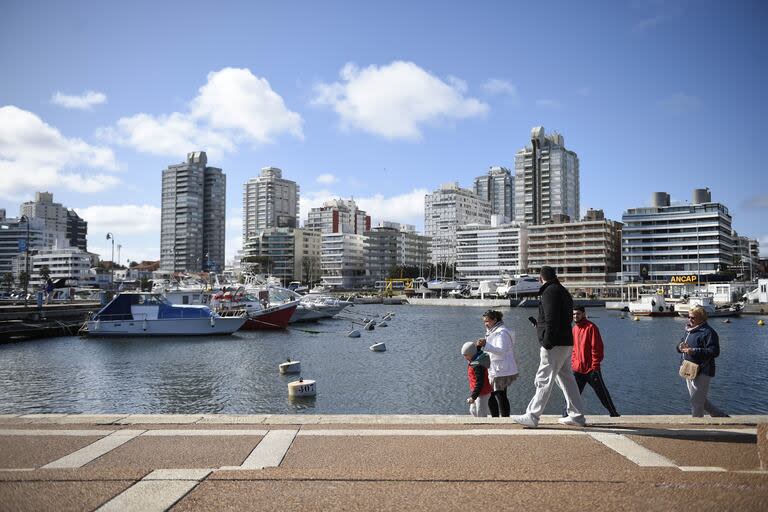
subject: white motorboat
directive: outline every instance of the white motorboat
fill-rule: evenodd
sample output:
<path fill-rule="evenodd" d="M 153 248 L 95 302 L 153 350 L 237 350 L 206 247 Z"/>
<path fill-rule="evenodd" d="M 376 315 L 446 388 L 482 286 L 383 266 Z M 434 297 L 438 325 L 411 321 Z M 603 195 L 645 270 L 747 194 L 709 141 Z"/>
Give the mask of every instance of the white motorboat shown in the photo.
<path fill-rule="evenodd" d="M 677 316 L 675 305 L 667 302 L 663 292 L 657 292 L 653 294 L 641 295 L 639 300 L 630 302 L 629 307 L 629 312 L 634 315 L 641 316 L 649 316 L 653 317 L 660 316 Z"/>
<path fill-rule="evenodd" d="M 453 290 L 457 289 L 461 286 L 459 282 L 452 280 L 448 281 L 440 279 L 435 279 L 427 283 L 427 288 L 431 290 Z"/>
<path fill-rule="evenodd" d="M 509 298 L 525 296 L 531 296 L 538 295 L 541 287 L 541 284 L 537 277 L 525 275 L 518 275 L 513 277 L 507 277 L 503 278 L 503 282 L 496 290 L 496 295 L 499 297 Z"/>
<path fill-rule="evenodd" d="M 741 306 L 737 304 L 728 306 L 718 307 L 714 304 L 714 299 L 712 295 L 707 294 L 705 295 L 696 295 L 688 297 L 685 302 L 678 303 L 675 309 L 680 316 L 686 316 L 691 308 L 698 306 L 702 307 L 706 313 L 708 317 L 712 318 L 717 317 L 726 317 L 739 316 L 741 313 Z"/>
<path fill-rule="evenodd" d="M 205 305 L 175 305 L 159 294 L 144 292 L 129 292 L 120 294 L 87 321 L 88 335 L 98 336 L 195 336 L 233 333 L 242 327 L 246 320 L 245 315 L 229 316 L 220 316 Z"/>

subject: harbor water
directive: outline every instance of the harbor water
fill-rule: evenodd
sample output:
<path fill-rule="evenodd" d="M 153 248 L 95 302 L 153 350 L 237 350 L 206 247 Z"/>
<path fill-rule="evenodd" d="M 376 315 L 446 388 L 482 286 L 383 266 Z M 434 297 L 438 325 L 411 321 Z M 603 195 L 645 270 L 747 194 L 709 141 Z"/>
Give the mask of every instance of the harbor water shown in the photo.
<path fill-rule="evenodd" d="M 192 338 L 101 338 L 63 337 L 0 345 L 0 413 L 226 413 L 237 414 L 288 413 L 347 414 L 466 414 L 468 390 L 465 359 L 459 354 L 462 343 L 483 336 L 482 308 L 466 307 L 357 305 L 349 311 L 368 316 L 396 312 L 386 326 L 363 332 L 360 338 L 348 338 L 345 333 L 360 327 L 345 319 L 293 326 L 284 332 L 238 332 L 231 336 Z M 635 322 L 628 314 L 596 308 L 587 310 L 590 317 L 601 329 L 605 343 L 604 378 L 620 414 L 689 414 L 685 384 L 677 374 L 680 359 L 674 348 L 684 331 L 684 318 L 644 318 Z M 768 327 L 759 327 L 755 316 L 744 316 L 725 323 L 720 319 L 709 320 L 720 336 L 721 352 L 710 392 L 710 400 L 731 414 L 765 414 L 768 410 Z M 514 330 L 520 377 L 508 390 L 513 414 L 523 412 L 534 391 L 533 380 L 539 360 L 539 346 L 527 317 L 536 314 L 536 309 L 501 308 L 506 324 Z M 302 377 L 316 381 L 316 398 L 289 399 L 287 385 L 299 375 L 281 375 L 277 367 L 288 358 L 301 361 Z M 587 414 L 606 414 L 589 386 L 584 391 Z M 545 413 L 558 413 L 565 402 L 561 394 L 555 390 Z M 385 341 L 387 352 L 371 352 L 370 345 Z"/>

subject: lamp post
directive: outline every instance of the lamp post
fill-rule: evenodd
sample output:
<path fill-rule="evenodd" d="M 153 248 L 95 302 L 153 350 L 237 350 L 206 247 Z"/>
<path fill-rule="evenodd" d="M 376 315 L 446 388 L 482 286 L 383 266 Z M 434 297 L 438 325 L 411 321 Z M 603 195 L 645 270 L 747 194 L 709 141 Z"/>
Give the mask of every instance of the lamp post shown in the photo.
<path fill-rule="evenodd" d="M 26 308 L 28 304 L 28 290 L 30 278 L 29 244 L 30 242 L 30 220 L 26 215 L 22 215 L 19 219 L 20 222 L 23 221 L 26 223 L 26 231 L 25 254 L 25 272 L 26 276 L 25 283 L 24 304 Z"/>
<path fill-rule="evenodd" d="M 111 240 L 112 245 L 111 266 L 111 271 L 110 290 L 114 290 L 114 237 L 112 233 L 108 232 L 106 236 L 106 240 Z"/>

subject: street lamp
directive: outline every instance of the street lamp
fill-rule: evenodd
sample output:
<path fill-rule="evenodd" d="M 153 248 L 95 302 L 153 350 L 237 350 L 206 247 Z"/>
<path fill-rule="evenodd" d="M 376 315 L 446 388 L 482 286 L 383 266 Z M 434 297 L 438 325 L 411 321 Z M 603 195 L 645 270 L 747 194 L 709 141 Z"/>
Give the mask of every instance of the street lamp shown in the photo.
<path fill-rule="evenodd" d="M 30 220 L 26 215 L 22 215 L 19 219 L 20 223 L 23 220 L 26 224 L 25 263 L 25 271 L 26 275 L 25 282 L 24 304 L 27 308 L 28 300 L 28 290 L 30 278 L 29 244 L 30 242 Z"/>
<path fill-rule="evenodd" d="M 108 232 L 106 236 L 106 240 L 111 240 L 112 245 L 111 266 L 111 273 L 110 290 L 114 290 L 114 237 L 112 233 Z"/>

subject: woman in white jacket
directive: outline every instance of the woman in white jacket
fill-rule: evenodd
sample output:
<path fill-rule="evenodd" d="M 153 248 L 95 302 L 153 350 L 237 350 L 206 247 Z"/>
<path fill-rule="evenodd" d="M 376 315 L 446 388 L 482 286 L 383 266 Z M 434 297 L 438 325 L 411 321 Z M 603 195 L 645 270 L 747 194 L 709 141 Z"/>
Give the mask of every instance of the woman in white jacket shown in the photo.
<path fill-rule="evenodd" d="M 518 371 L 514 353 L 514 333 L 503 324 L 502 313 L 496 310 L 488 310 L 483 315 L 483 321 L 486 328 L 486 338 L 477 340 L 476 345 L 481 348 L 490 355 L 490 367 L 488 371 L 489 380 L 492 387 L 492 392 L 489 402 L 489 406 L 492 416 L 508 417 L 510 413 L 510 407 L 507 395 L 507 387 L 517 379 Z"/>

